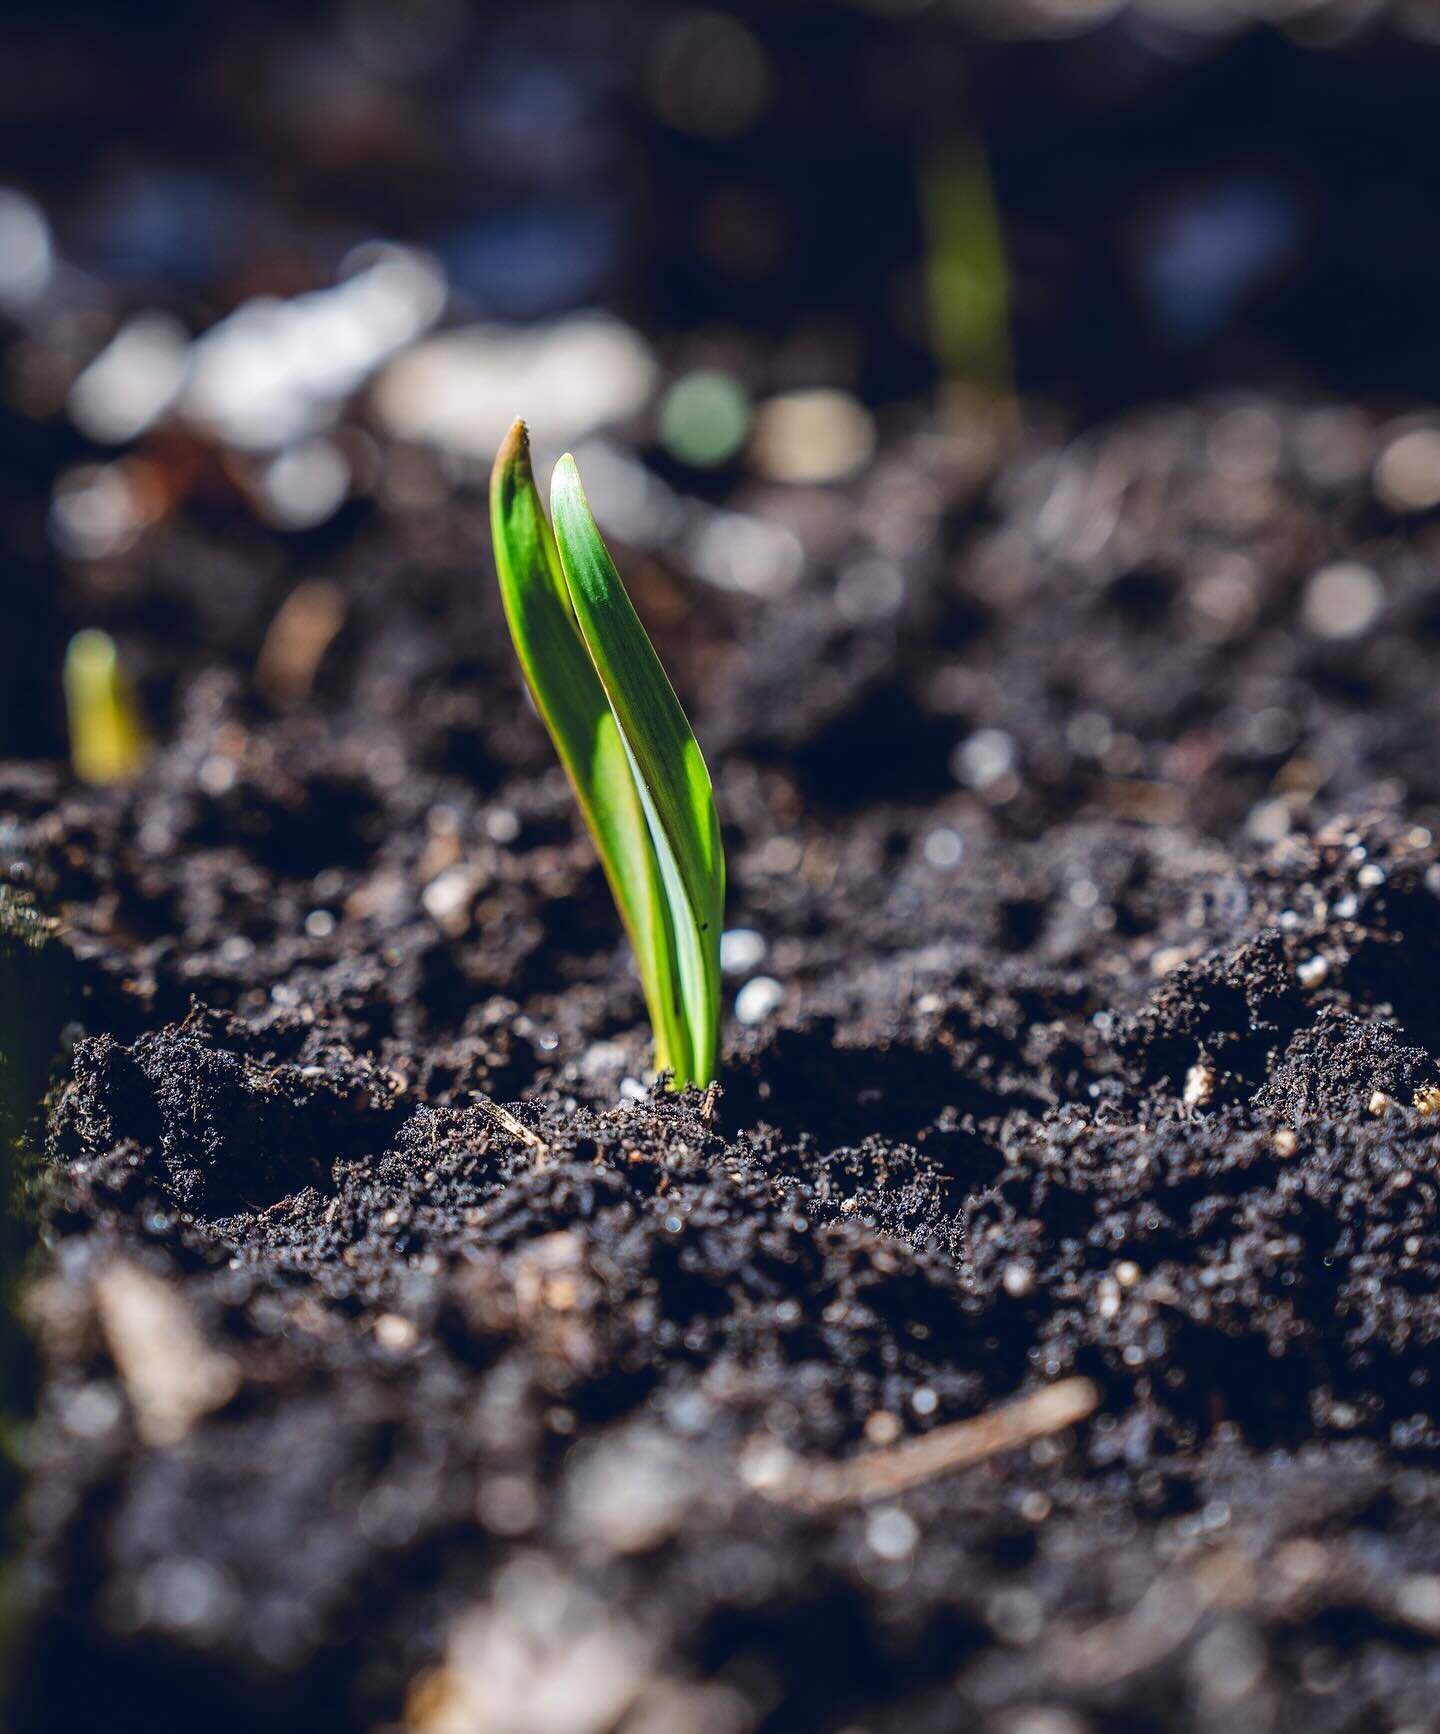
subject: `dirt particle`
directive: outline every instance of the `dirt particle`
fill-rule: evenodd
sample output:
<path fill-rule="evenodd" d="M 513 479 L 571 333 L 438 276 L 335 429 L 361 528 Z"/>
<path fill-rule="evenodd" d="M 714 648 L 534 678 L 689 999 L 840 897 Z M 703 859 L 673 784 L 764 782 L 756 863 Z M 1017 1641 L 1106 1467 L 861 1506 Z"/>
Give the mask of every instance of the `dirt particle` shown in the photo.
<path fill-rule="evenodd" d="M 901 1435 L 902 1427 L 898 1417 L 888 1411 L 876 1410 L 866 1417 L 863 1430 L 867 1443 L 873 1446 L 882 1447 L 895 1443 Z"/>
<path fill-rule="evenodd" d="M 1213 1097 L 1217 1080 L 1215 1067 L 1203 1062 L 1197 1062 L 1190 1067 L 1185 1078 L 1182 1098 L 1185 1105 L 1192 1108 L 1205 1106 Z"/>
<path fill-rule="evenodd" d="M 418 1331 L 411 1321 L 397 1314 L 385 1313 L 376 1318 L 373 1329 L 376 1341 L 383 1348 L 392 1353 L 406 1353 L 413 1349 L 418 1341 Z"/>
<path fill-rule="evenodd" d="M 1002 1284 L 1006 1293 L 1016 1299 L 1023 1298 L 1031 1293 L 1035 1285 L 1034 1271 L 1027 1265 L 1016 1261 L 1006 1265 L 1002 1277 Z"/>
<path fill-rule="evenodd" d="M 1440 1086 L 1426 1085 L 1416 1091 L 1413 1100 L 1413 1108 L 1422 1119 L 1431 1119 L 1440 1114 Z"/>

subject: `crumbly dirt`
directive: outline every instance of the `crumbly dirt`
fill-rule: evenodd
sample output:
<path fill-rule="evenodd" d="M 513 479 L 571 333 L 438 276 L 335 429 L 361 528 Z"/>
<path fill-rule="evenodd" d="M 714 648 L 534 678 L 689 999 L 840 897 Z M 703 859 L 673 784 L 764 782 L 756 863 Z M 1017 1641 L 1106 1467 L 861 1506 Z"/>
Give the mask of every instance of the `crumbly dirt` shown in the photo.
<path fill-rule="evenodd" d="M 808 559 L 796 589 L 768 600 L 706 586 L 678 548 L 618 552 L 715 769 L 731 870 L 730 926 L 760 935 L 742 974 L 774 980 L 767 1015 L 729 1028 L 719 1102 L 646 1090 L 643 1007 L 598 870 L 513 673 L 488 572 L 482 499 L 372 517 L 291 565 L 199 528 L 168 533 L 63 606 L 120 632 L 157 720 L 158 752 L 134 788 L 95 794 L 39 760 L 3 772 L 7 872 L 61 918 L 72 983 L 28 1306 L 41 1364 L 26 1500 L 28 1632 L 13 1726 L 519 1734 L 1140 1734 L 1347 1734 L 1440 1728 L 1440 1187 L 1440 760 L 1436 754 L 1437 521 L 1394 516 L 1370 491 L 1377 430 L 1356 410 L 1247 399 L 1140 412 L 1072 443 L 1040 430 L 1009 446 L 962 422 L 896 423 L 866 478 L 847 490 L 742 491 L 731 504 L 799 537 Z M 902 1490 L 809 1504 L 793 1492 L 819 1466 L 857 1463 L 1072 1379 L 1089 1381 L 1086 1419 Z M 278 697 L 254 672 L 285 596 L 316 577 L 336 585 L 344 620 L 311 681 Z M 1343 558 L 1376 574 L 1370 618 L 1342 639 L 1311 574 Z M 499 1129 L 484 1098 L 507 1104 L 544 1150 Z"/>

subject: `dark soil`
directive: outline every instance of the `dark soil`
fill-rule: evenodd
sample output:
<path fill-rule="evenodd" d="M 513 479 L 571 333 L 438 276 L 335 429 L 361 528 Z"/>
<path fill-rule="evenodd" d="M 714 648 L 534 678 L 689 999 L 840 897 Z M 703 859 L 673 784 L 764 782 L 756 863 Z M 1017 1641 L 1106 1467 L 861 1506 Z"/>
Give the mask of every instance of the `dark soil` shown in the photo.
<path fill-rule="evenodd" d="M 779 600 L 709 589 L 677 548 L 619 555 L 715 769 L 731 869 L 730 925 L 760 934 L 777 1008 L 729 1031 L 719 1105 L 644 1092 L 644 1012 L 600 875 L 510 664 L 477 496 L 358 522 L 286 563 L 194 526 L 146 544 L 137 569 L 73 587 L 60 613 L 118 631 L 145 685 L 163 744 L 133 790 L 97 795 L 35 762 L 5 773 L 6 867 L 61 917 L 78 984 L 51 1121 L 33 1316 L 41 1354 L 39 1418 L 29 1446 L 28 1642 L 14 1726 L 520 1734 L 1329 1733 L 1440 1728 L 1440 1186 L 1440 991 L 1439 524 L 1392 514 L 1370 490 L 1379 432 L 1356 411 L 1251 400 L 1142 412 L 1071 444 L 1038 431 L 1006 453 L 965 424 L 893 425 L 862 482 L 836 491 L 741 492 L 730 502 L 800 536 L 805 576 Z M 1076 1374 L 1098 1387 L 1087 1422 L 894 1495 L 811 1511 L 785 1494 L 797 1465 L 863 1458 Z M 298 579 L 337 583 L 345 622 L 307 692 L 279 701 L 254 676 L 262 640 Z M 1309 578 L 1338 559 L 1364 562 L 1382 587 L 1371 619 L 1335 639 Z M 482 1091 L 536 1129 L 547 1155 L 495 1129 Z"/>

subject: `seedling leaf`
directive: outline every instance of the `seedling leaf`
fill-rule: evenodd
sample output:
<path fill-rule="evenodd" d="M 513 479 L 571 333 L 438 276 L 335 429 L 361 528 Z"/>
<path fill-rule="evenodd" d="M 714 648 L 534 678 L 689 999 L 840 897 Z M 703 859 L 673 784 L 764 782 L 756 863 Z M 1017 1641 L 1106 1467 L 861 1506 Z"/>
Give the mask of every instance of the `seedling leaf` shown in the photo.
<path fill-rule="evenodd" d="M 680 1085 L 697 1078 L 697 1060 L 685 1014 L 663 874 L 627 747 L 578 625 L 555 542 L 534 482 L 525 425 L 517 420 L 498 453 L 491 482 L 492 536 L 503 604 L 521 668 L 571 784 L 635 952 L 655 1037 L 655 1063 Z"/>
<path fill-rule="evenodd" d="M 95 786 L 130 782 L 139 775 L 149 755 L 149 745 L 133 691 L 113 639 L 98 629 L 83 629 L 73 636 L 66 650 L 63 673 L 73 769 L 82 780 Z"/>
<path fill-rule="evenodd" d="M 621 583 L 591 513 L 573 457 L 565 455 L 557 465 L 552 482 L 551 509 L 558 552 L 575 617 L 623 741 L 645 811 L 663 882 L 696 1083 L 707 1083 L 713 1075 L 718 1036 L 720 989 L 719 946 L 724 900 L 724 857 L 711 781 L 699 747 L 663 667 Z"/>

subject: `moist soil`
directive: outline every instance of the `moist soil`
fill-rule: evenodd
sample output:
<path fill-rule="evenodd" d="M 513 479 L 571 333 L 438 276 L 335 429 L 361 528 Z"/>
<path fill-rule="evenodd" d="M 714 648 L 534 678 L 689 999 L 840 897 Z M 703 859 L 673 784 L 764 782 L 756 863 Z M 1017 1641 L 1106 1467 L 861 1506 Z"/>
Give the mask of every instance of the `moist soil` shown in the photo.
<path fill-rule="evenodd" d="M 846 488 L 774 490 L 736 480 L 727 503 L 805 563 L 768 596 L 706 582 L 690 522 L 619 557 L 715 770 L 730 866 L 728 1028 L 719 1098 L 649 1088 L 642 1000 L 598 869 L 510 662 L 477 490 L 371 512 L 282 554 L 230 526 L 172 525 L 113 570 L 75 574 L 35 636 L 98 619 L 121 635 L 155 721 L 156 754 L 132 788 L 89 792 L 40 759 L 4 770 L 5 871 L 63 923 L 55 948 L 72 985 L 37 1194 L 35 1422 L 26 1454 L 25 1637 L 13 1726 L 512 1734 L 1114 1734 L 1143 1730 L 1327 1734 L 1440 1727 L 1440 1193 L 1440 755 L 1435 754 L 1440 527 L 1375 495 L 1381 424 L 1350 408 L 1248 398 L 1142 411 L 1072 442 L 1042 428 L 1006 438 L 964 419 L 894 420 L 866 474 Z M 1080 1415 L 896 1482 L 885 1473 L 919 1440 L 1063 1382 Z M 316 663 L 301 627 L 318 600 L 333 632 Z"/>

